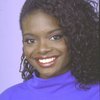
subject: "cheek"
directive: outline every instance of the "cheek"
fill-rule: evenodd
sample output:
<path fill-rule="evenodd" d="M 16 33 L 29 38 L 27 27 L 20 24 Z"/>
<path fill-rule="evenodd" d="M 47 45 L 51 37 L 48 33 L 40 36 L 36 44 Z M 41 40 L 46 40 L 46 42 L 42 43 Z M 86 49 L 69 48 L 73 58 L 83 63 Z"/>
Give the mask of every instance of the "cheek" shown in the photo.
<path fill-rule="evenodd" d="M 61 48 L 62 56 L 63 61 L 62 59 L 62 61 L 66 62 L 66 59 L 68 62 L 69 56 L 69 50 L 67 45 L 63 45 Z"/>
<path fill-rule="evenodd" d="M 69 43 L 68 39 L 65 38 L 64 41 L 63 40 L 61 47 L 62 45 L 62 49 L 66 56 L 67 55 L 68 57 L 69 53 Z"/>
<path fill-rule="evenodd" d="M 52 46 L 58 49 L 58 50 L 65 54 L 67 54 L 69 50 L 68 51 L 69 46 L 68 45 L 68 41 L 67 41 L 64 39 L 61 41 L 57 44 L 56 44 Z"/>
<path fill-rule="evenodd" d="M 65 63 L 65 62 L 68 63 L 70 58 L 70 53 L 68 41 L 64 41 L 60 44 L 59 45 L 59 50 L 61 51 L 62 55 L 62 60 L 61 61 Z"/>
<path fill-rule="evenodd" d="M 33 51 L 33 48 L 31 47 L 24 46 L 23 51 L 24 51 L 24 55 L 28 58 L 29 58 Z"/>

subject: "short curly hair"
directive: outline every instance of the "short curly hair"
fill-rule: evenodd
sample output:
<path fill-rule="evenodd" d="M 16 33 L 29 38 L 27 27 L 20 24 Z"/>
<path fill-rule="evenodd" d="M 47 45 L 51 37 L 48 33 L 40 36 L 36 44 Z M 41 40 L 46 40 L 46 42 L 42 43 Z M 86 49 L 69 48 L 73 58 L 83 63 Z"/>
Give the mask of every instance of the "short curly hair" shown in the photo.
<path fill-rule="evenodd" d="M 100 81 L 99 74 L 99 59 L 99 38 L 98 25 L 98 21 L 99 23 L 98 17 L 94 10 L 94 8 L 91 4 L 91 3 L 94 4 L 96 3 L 91 0 L 87 0 L 89 1 L 83 0 L 26 0 L 25 4 L 23 6 L 20 16 L 20 26 L 22 31 L 22 21 L 25 16 L 29 14 L 34 10 L 39 10 L 39 9 L 55 17 L 59 20 L 62 27 L 64 28 L 65 34 L 69 39 L 71 55 L 71 67 L 72 67 L 71 71 L 72 75 L 76 78 L 77 82 L 81 84 L 81 86 L 83 85 L 94 84 L 98 83 Z M 24 54 L 23 54 L 21 59 L 24 65 L 24 67 L 22 71 L 22 78 L 25 80 L 27 80 L 34 76 L 31 75 L 34 71 L 34 68 L 29 63 L 26 59 L 24 61 Z"/>

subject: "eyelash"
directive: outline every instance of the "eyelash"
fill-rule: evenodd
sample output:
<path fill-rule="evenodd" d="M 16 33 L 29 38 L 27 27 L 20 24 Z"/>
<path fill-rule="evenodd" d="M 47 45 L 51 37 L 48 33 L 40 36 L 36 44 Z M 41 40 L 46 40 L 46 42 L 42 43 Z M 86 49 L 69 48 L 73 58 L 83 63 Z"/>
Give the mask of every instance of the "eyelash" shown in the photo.
<path fill-rule="evenodd" d="M 61 34 L 57 35 L 55 35 L 50 38 L 50 40 L 54 40 L 52 41 L 56 40 L 59 40 L 64 36 Z"/>
<path fill-rule="evenodd" d="M 24 42 L 28 43 L 26 44 L 31 44 L 36 42 L 35 39 L 26 39 Z"/>

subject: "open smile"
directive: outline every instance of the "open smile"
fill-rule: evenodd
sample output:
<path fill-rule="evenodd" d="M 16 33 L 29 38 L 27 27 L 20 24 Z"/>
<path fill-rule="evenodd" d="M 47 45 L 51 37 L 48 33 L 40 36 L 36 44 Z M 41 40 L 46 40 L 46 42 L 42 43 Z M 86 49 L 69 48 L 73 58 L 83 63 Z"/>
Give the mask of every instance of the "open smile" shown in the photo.
<path fill-rule="evenodd" d="M 58 57 L 55 56 L 51 57 L 42 57 L 37 59 L 36 61 L 39 66 L 40 64 L 40 67 L 48 68 L 49 67 L 53 67 L 53 65 L 54 65 L 57 58 Z"/>

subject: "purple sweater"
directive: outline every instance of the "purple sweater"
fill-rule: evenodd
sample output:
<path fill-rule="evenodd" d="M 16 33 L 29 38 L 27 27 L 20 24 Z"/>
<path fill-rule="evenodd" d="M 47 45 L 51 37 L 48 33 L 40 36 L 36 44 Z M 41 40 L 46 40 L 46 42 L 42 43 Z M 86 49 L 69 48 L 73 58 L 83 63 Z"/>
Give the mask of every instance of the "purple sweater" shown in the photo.
<path fill-rule="evenodd" d="M 35 76 L 35 75 L 34 73 L 34 78 L 31 79 L 27 81 L 14 86 L 10 88 L 3 92 L 0 96 L 0 100 L 100 100 L 100 84 L 94 85 L 92 85 L 90 89 L 86 90 L 84 90 L 76 87 L 78 86 L 75 85 L 76 81 L 75 83 L 75 78 L 72 76 L 70 72 L 68 72 L 63 74 L 52 78 L 46 79 L 39 78 Z"/>

